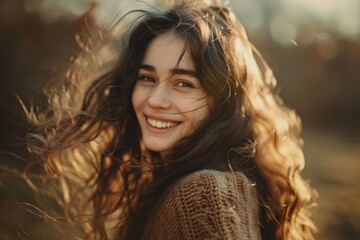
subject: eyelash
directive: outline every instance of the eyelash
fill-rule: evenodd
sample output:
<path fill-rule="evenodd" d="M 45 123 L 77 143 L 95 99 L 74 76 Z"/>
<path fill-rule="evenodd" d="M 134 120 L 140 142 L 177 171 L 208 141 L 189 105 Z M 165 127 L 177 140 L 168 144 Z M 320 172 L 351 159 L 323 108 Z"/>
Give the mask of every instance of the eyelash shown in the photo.
<path fill-rule="evenodd" d="M 148 75 L 141 75 L 136 79 L 146 82 L 155 82 L 154 78 Z"/>
<path fill-rule="evenodd" d="M 179 80 L 177 81 L 175 86 L 177 86 L 183 88 L 195 88 L 194 84 L 188 81 L 184 80 Z M 146 82 L 154 82 L 156 81 L 152 76 L 148 75 L 139 75 L 137 79 L 138 80 Z"/>
<path fill-rule="evenodd" d="M 176 87 L 177 86 L 184 88 L 194 88 L 194 85 L 191 83 L 187 81 L 181 80 L 180 80 L 176 83 Z M 181 86 L 181 85 L 185 85 L 186 86 Z"/>

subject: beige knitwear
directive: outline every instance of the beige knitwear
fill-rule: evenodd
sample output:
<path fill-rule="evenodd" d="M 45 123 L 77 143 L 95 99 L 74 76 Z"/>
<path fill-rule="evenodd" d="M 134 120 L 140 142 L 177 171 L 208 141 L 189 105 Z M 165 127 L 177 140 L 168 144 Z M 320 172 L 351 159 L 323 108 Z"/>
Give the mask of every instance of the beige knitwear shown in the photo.
<path fill-rule="evenodd" d="M 155 208 L 154 212 L 150 216 L 142 235 L 142 239 L 216 239 L 238 239 L 242 240 L 253 239 L 260 239 L 260 234 L 258 218 L 258 200 L 255 185 L 241 173 L 222 172 L 214 170 L 202 170 L 184 177 L 177 181 L 168 189 Z"/>

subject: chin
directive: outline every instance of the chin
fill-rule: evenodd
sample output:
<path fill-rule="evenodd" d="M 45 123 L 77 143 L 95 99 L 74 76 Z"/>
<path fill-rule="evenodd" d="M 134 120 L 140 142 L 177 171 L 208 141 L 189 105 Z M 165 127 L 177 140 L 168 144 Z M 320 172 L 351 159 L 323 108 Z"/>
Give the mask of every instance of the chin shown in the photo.
<path fill-rule="evenodd" d="M 144 141 L 145 146 L 150 150 L 155 152 L 159 152 L 160 153 L 169 151 L 170 147 L 171 146 L 163 145 L 160 143 L 157 144 L 157 143 L 153 141 L 146 143 L 148 142 Z"/>

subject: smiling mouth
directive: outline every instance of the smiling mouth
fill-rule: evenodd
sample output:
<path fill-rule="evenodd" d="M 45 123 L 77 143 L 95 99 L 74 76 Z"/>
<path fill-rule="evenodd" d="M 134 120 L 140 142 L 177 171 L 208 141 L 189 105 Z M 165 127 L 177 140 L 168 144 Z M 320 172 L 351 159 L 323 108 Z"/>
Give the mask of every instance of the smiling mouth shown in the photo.
<path fill-rule="evenodd" d="M 147 118 L 147 123 L 151 126 L 155 128 L 161 129 L 172 128 L 178 125 L 179 123 L 180 122 L 168 121 L 163 121 L 157 120 L 147 117 L 146 120 Z"/>

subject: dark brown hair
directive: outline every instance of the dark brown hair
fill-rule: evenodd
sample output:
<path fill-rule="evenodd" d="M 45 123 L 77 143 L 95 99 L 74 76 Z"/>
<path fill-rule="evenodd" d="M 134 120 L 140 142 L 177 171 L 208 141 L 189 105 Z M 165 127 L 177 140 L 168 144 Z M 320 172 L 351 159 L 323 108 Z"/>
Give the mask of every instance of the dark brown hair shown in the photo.
<path fill-rule="evenodd" d="M 97 239 L 119 238 L 124 239 L 137 239 L 154 205 L 162 194 L 176 179 L 195 171 L 208 168 L 231 171 L 242 171 L 258 185 L 261 229 L 263 239 L 312 239 L 314 227 L 305 206 L 311 199 L 311 189 L 300 175 L 304 162 L 300 132 L 300 121 L 295 112 L 286 107 L 274 92 L 276 81 L 270 69 L 248 39 L 244 29 L 230 10 L 217 4 L 210 6 L 200 1 L 182 1 L 164 9 L 132 10 L 123 16 L 109 34 L 102 33 L 99 45 L 90 40 L 68 70 L 60 91 L 48 91 L 47 96 L 48 109 L 39 111 L 34 108 L 27 112 L 28 119 L 37 127 L 36 142 L 30 149 L 42 159 L 47 175 L 57 175 L 57 191 L 52 193 L 63 208 L 69 223 L 80 223 L 86 238 Z M 141 143 L 141 132 L 132 106 L 131 97 L 141 61 L 150 42 L 161 34 L 171 30 L 185 41 L 185 48 L 190 50 L 200 82 L 211 100 L 210 114 L 193 133 L 177 142 L 165 159 L 161 159 L 158 153 L 149 150 Z"/>

